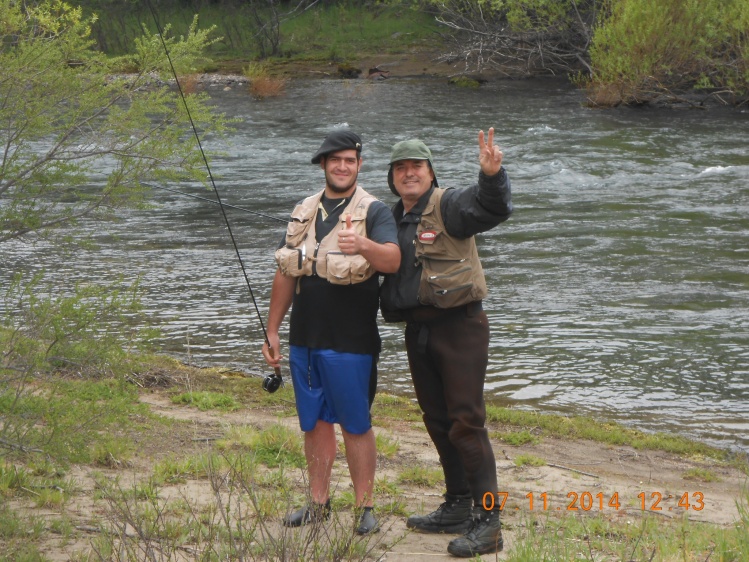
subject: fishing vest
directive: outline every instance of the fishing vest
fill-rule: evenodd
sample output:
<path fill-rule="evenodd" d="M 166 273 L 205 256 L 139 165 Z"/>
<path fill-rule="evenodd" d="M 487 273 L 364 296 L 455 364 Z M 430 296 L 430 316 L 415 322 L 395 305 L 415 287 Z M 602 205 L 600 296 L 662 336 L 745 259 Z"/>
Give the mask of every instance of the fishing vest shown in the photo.
<path fill-rule="evenodd" d="M 416 229 L 415 250 L 416 259 L 422 266 L 418 297 L 421 304 L 442 308 L 452 308 L 483 299 L 488 293 L 485 278 L 479 257 L 474 236 L 462 239 L 453 237 L 447 233 L 441 211 L 441 199 L 446 190 L 439 188 L 434 188 Z"/>
<path fill-rule="evenodd" d="M 316 239 L 316 219 L 324 190 L 303 200 L 293 210 L 286 234 L 286 245 L 278 249 L 275 254 L 275 259 L 282 274 L 293 277 L 316 275 L 334 284 L 345 285 L 364 282 L 376 273 L 373 267 L 362 255 L 348 255 L 341 252 L 337 244 L 338 232 L 346 228 L 346 216 L 351 215 L 352 226 L 356 233 L 366 237 L 366 219 L 369 206 L 376 199 L 358 185 L 352 197 L 340 216 L 338 222 L 329 233 L 318 243 Z"/>

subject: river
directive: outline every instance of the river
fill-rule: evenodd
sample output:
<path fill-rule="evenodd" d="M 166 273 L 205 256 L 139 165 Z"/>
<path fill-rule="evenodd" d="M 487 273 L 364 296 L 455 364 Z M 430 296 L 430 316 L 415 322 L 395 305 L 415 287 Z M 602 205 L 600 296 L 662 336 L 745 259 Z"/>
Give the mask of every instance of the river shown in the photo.
<path fill-rule="evenodd" d="M 308 80 L 290 82 L 283 97 L 258 101 L 241 88 L 210 93 L 217 108 L 240 120 L 227 140 L 202 139 L 205 148 L 223 153 L 211 158 L 211 167 L 224 202 L 283 218 L 301 197 L 321 187 L 322 172 L 308 161 L 331 127 L 347 125 L 362 135 L 364 148 L 360 184 L 390 204 L 394 199 L 385 182 L 390 147 L 397 141 L 418 136 L 430 145 L 441 186 L 464 187 L 474 182 L 477 174 L 477 131 L 494 125 L 513 186 L 514 216 L 478 240 L 491 292 L 485 303 L 492 333 L 486 400 L 502 406 L 612 419 L 646 431 L 669 431 L 749 452 L 749 111 L 712 108 L 708 111 L 631 108 L 596 110 L 585 107 L 580 93 L 561 81 L 500 81 L 472 90 L 452 87 L 441 81 L 421 78 L 380 81 Z M 214 204 L 154 189 L 154 209 L 128 212 L 113 226 L 90 225 L 99 247 L 62 259 L 41 245 L 32 247 L 11 243 L 3 247 L 3 284 L 13 270 L 43 270 L 66 282 L 141 278 L 146 312 L 162 330 L 161 349 L 193 364 L 230 366 L 259 377 L 267 372 L 260 354 L 262 331 L 219 210 Z M 285 228 L 281 222 L 229 209 L 228 214 L 264 320 L 274 268 L 272 253 Z M 380 390 L 412 396 L 399 325 L 382 325 L 384 347 L 380 364 Z M 199 185 L 169 185 L 173 188 L 211 199 L 212 193 Z"/>

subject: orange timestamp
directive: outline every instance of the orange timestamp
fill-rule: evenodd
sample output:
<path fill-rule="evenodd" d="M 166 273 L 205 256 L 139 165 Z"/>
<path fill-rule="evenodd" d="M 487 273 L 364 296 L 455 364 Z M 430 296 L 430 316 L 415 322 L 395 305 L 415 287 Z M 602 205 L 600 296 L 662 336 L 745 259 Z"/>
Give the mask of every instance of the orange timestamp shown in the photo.
<path fill-rule="evenodd" d="M 595 493 L 587 491 L 571 491 L 566 496 L 568 500 L 565 505 L 553 506 L 549 494 L 545 492 L 538 493 L 530 492 L 525 495 L 529 511 L 542 510 L 589 511 L 593 510 L 600 511 L 608 509 L 619 510 L 622 506 L 619 491 L 608 494 L 601 492 Z M 655 492 L 641 492 L 636 496 L 641 510 L 646 511 L 662 511 L 685 510 L 701 511 L 705 506 L 704 494 L 700 491 L 690 492 L 684 492 L 680 495 L 666 494 Z M 509 496 L 509 492 L 499 492 L 495 494 L 488 492 L 483 495 L 483 509 L 492 510 L 496 507 L 503 511 Z M 676 500 L 675 506 L 671 504 L 672 500 Z"/>

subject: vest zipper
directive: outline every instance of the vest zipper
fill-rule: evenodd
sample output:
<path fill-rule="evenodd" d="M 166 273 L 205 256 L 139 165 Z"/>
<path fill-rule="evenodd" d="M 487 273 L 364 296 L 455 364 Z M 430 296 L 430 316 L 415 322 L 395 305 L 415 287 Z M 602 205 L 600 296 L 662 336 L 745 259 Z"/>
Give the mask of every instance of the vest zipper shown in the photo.
<path fill-rule="evenodd" d="M 305 248 L 304 241 L 302 241 L 302 246 L 296 250 L 298 255 L 298 263 L 297 267 L 300 272 L 302 270 L 305 256 L 306 253 L 304 249 Z"/>
<path fill-rule="evenodd" d="M 468 271 L 472 270 L 471 269 L 470 267 L 466 267 L 459 270 L 455 271 L 448 275 L 433 275 L 428 277 L 429 280 L 432 280 L 448 278 L 453 277 L 461 273 Z"/>
<path fill-rule="evenodd" d="M 320 246 L 321 242 L 316 242 L 313 254 L 313 262 L 312 266 L 313 270 L 313 274 L 317 275 L 317 267 L 316 267 L 318 251 Z"/>
<path fill-rule="evenodd" d="M 470 283 L 461 286 L 449 289 L 444 289 L 435 291 L 435 294 L 441 295 L 445 295 L 452 292 L 457 291 L 463 290 L 465 289 L 474 286 Z"/>

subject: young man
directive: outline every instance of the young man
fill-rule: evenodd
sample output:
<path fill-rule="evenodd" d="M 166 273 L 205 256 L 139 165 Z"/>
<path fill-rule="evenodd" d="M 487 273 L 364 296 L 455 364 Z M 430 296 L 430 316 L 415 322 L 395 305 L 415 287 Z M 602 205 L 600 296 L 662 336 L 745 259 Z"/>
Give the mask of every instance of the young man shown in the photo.
<path fill-rule="evenodd" d="M 290 306 L 289 361 L 300 425 L 303 432 L 310 487 L 310 503 L 286 517 L 283 524 L 294 527 L 327 519 L 330 514 L 330 479 L 337 448 L 334 424 L 340 424 L 357 505 L 362 510 L 356 525 L 359 535 L 378 531 L 378 523 L 372 512 L 376 456 L 375 437 L 371 427 L 370 410 L 376 389 L 377 363 L 381 342 L 377 326 L 379 274 L 397 271 L 400 261 L 395 222 L 387 206 L 370 195 L 357 184 L 362 146 L 359 136 L 347 130 L 338 130 L 327 136 L 311 161 L 324 171 L 326 187 L 298 204 L 292 213 L 283 244 L 276 252 L 278 267 L 273 282 L 267 326 L 268 341 L 263 347 L 263 354 L 268 364 L 275 368 L 281 363 L 279 328 Z"/>
<path fill-rule="evenodd" d="M 488 360 L 489 328 L 486 314 L 481 308 L 487 289 L 474 237 L 506 220 L 512 212 L 510 182 L 502 165 L 503 153 L 493 143 L 494 129 L 490 127 L 486 143 L 483 130 L 479 134 L 479 161 L 481 169 L 477 185 L 464 190 L 439 189 L 433 166 L 431 150 L 422 142 L 415 139 L 397 143 L 392 149 L 388 182 L 391 191 L 401 198 L 391 209 L 398 225 L 398 237 L 402 258 L 398 273 L 386 275 L 381 292 L 381 310 L 386 321 L 406 321 L 405 341 L 413 383 L 426 427 L 440 457 L 446 484 L 445 502 L 433 513 L 408 518 L 407 527 L 425 532 L 466 533 L 448 544 L 448 552 L 461 558 L 502 550 L 503 545 L 497 495 L 498 489 L 495 459 L 485 426 L 483 388 Z"/>

